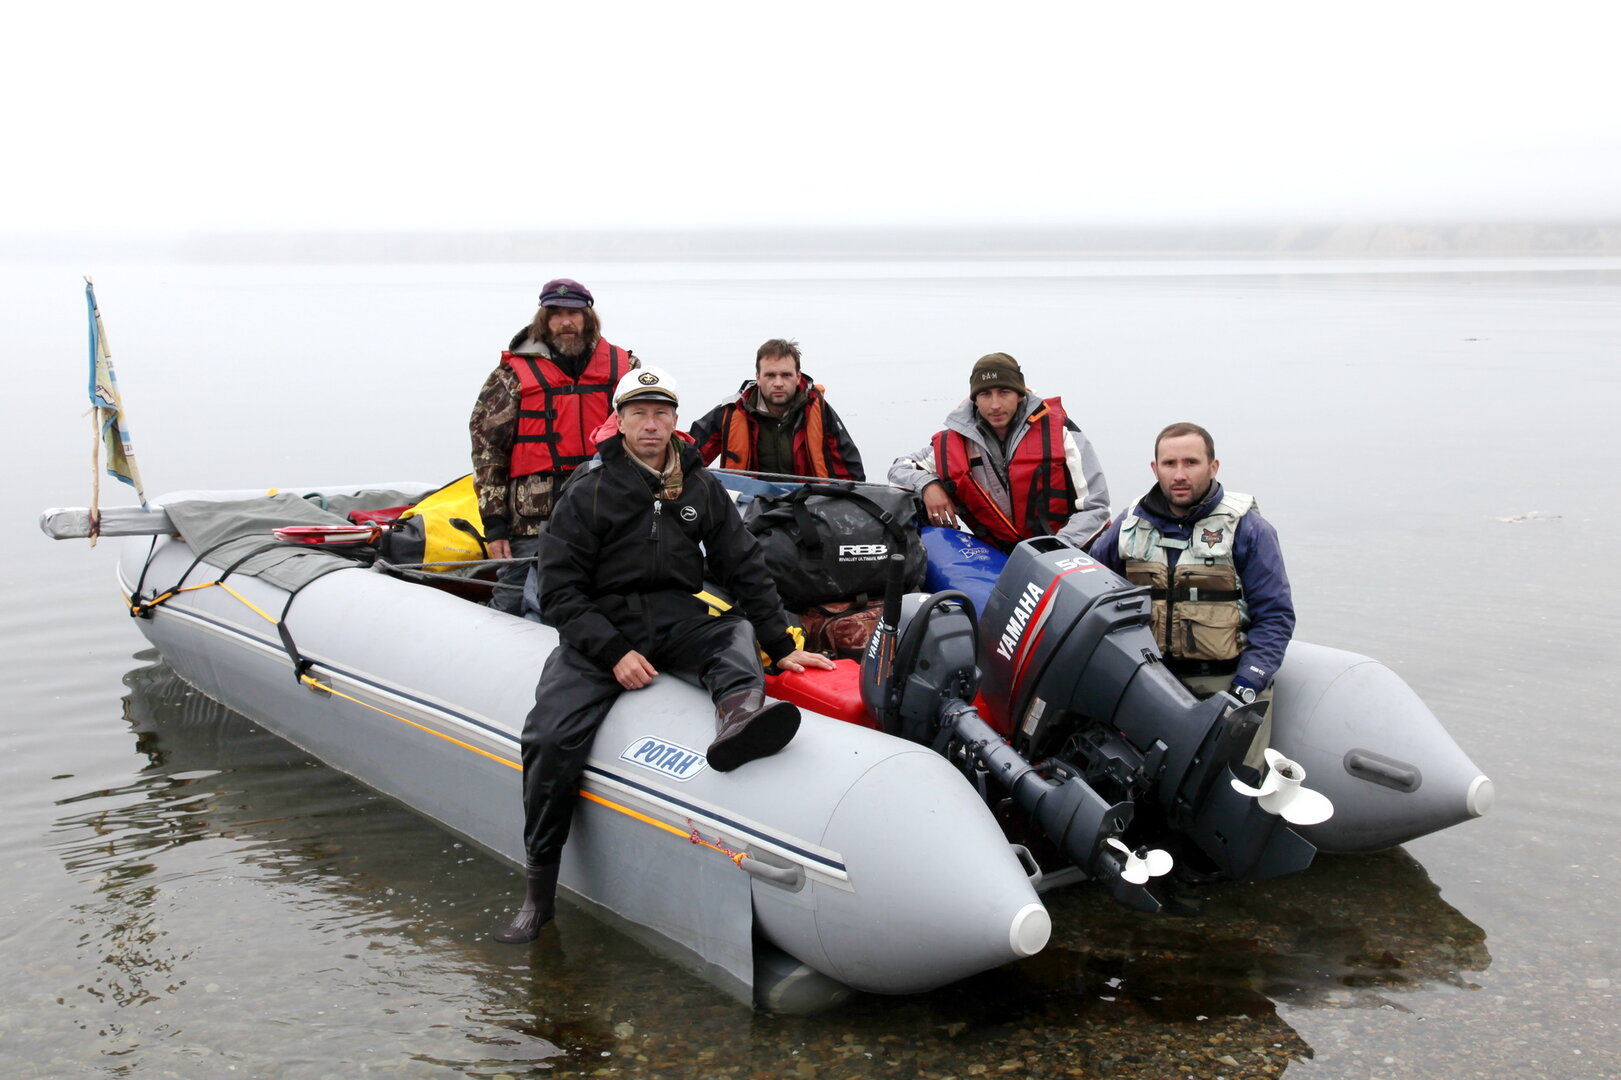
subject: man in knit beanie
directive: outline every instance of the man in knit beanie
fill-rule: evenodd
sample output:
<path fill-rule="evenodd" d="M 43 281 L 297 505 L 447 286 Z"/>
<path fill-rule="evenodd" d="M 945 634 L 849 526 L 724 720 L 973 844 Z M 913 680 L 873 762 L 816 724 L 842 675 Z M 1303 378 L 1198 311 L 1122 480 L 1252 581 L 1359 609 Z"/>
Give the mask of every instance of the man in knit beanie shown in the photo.
<path fill-rule="evenodd" d="M 1021 367 L 1011 355 L 997 351 L 979 358 L 969 374 L 969 397 L 946 417 L 945 426 L 924 448 L 896 459 L 888 473 L 889 482 L 916 490 L 922 497 L 930 526 L 955 526 L 959 520 L 978 538 L 1005 551 L 1031 536 L 1053 535 L 1075 547 L 1082 547 L 1109 522 L 1109 497 L 1101 466 L 1085 434 L 1068 418 L 1058 397 L 1043 399 L 1027 388 Z"/>

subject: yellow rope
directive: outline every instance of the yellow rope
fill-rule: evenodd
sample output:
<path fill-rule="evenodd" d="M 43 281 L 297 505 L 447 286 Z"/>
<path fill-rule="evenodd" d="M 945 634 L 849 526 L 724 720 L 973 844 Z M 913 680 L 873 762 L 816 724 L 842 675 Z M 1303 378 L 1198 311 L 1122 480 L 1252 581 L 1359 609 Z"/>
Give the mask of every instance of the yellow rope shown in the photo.
<path fill-rule="evenodd" d="M 222 581 L 211 583 L 217 585 L 257 614 L 273 624 L 279 625 L 279 620 L 275 617 L 268 614 Z M 192 588 L 208 587 L 205 585 Z"/>
<path fill-rule="evenodd" d="M 314 689 L 322 690 L 351 702 L 373 710 L 397 720 L 419 730 L 443 739 L 459 747 L 473 752 L 511 768 L 521 770 L 521 764 L 493 753 L 384 709 L 339 691 L 312 676 L 306 674 L 300 676 L 300 682 Z"/>
<path fill-rule="evenodd" d="M 484 750 L 454 737 L 420 724 L 337 690 L 310 675 L 302 675 L 300 681 L 313 689 L 323 690 L 343 699 L 388 716 L 419 730 L 443 739 L 459 747 L 473 752 L 514 769 L 522 770 L 521 764 Z M 593 793 L 581 790 L 580 797 L 611 809 L 685 839 L 694 844 L 705 847 L 723 854 L 740 867 L 743 859 L 747 857 L 746 852 L 735 852 L 719 844 L 702 839 L 696 829 L 687 832 Z"/>
<path fill-rule="evenodd" d="M 152 609 L 179 594 L 211 587 L 219 587 L 257 614 L 274 625 L 279 625 L 279 620 L 261 609 L 222 580 L 171 589 L 161 594 L 154 595 L 150 600 L 137 604 L 132 597 L 126 597 L 126 604 L 132 611 Z"/>
<path fill-rule="evenodd" d="M 702 839 L 696 829 L 687 832 L 593 793 L 581 790 L 578 796 L 603 806 L 725 855 L 738 866 L 748 855 L 744 852 L 735 852 L 719 844 Z M 311 688 L 323 690 L 336 696 L 391 717 L 412 727 L 443 739 L 455 745 L 515 769 L 522 769 L 521 764 L 499 756 L 443 733 L 336 690 L 312 676 L 304 675 L 299 680 Z"/>
<path fill-rule="evenodd" d="M 392 718 L 414 728 L 513 769 L 522 770 L 521 764 L 342 692 L 309 674 L 299 675 L 299 681 L 313 690 L 320 690 Z M 746 852 L 733 851 L 720 844 L 702 839 L 696 828 L 688 832 L 593 793 L 581 790 L 578 796 L 727 856 L 739 868 L 743 859 L 748 857 Z M 145 603 L 144 607 L 153 607 L 179 593 L 218 586 L 269 622 L 279 625 L 279 620 L 268 614 L 221 580 L 171 590 Z M 126 604 L 134 609 L 135 605 L 126 597 Z"/>
<path fill-rule="evenodd" d="M 581 798 L 591 801 L 624 814 L 632 818 L 726 855 L 731 861 L 740 866 L 743 859 L 748 857 L 745 852 L 735 852 L 718 844 L 703 840 L 695 829 L 688 832 L 590 792 L 582 790 L 579 794 Z"/>

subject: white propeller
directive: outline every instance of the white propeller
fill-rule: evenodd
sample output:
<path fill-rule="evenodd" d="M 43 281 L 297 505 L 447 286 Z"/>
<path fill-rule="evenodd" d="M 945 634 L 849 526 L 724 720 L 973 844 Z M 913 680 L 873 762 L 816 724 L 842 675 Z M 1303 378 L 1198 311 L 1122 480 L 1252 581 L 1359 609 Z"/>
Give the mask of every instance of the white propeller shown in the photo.
<path fill-rule="evenodd" d="M 1135 851 L 1115 837 L 1109 837 L 1107 843 L 1125 853 L 1124 868 L 1121 876 L 1126 882 L 1136 885 L 1146 884 L 1151 878 L 1164 875 L 1172 869 L 1173 863 L 1172 857 L 1166 850 L 1139 848 Z"/>
<path fill-rule="evenodd" d="M 1305 771 L 1300 765 L 1270 747 L 1264 751 L 1267 771 L 1260 788 L 1252 787 L 1235 778 L 1231 780 L 1232 787 L 1241 794 L 1257 798 L 1260 807 L 1267 812 L 1280 816 L 1293 825 L 1312 825 L 1326 820 L 1334 813 L 1331 801 L 1321 793 L 1304 787 Z"/>

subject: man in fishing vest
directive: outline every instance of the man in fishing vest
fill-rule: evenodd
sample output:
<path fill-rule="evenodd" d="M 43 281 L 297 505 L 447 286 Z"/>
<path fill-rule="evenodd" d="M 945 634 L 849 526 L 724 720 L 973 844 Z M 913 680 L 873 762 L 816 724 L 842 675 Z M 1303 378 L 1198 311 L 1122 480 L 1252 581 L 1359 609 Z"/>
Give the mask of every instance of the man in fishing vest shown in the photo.
<path fill-rule="evenodd" d="M 1029 537 L 1051 535 L 1080 548 L 1109 522 L 1109 494 L 1097 455 L 1083 432 L 1069 419 L 1058 397 L 1043 399 L 1028 390 L 1018 363 L 1006 353 L 991 353 L 976 361 L 969 379 L 970 396 L 946 417 L 945 426 L 924 448 L 896 459 L 888 473 L 890 483 L 915 489 L 922 497 L 929 524 L 952 527 L 960 519 L 977 538 L 1006 552 Z"/>
<path fill-rule="evenodd" d="M 772 338 L 757 350 L 755 379 L 744 382 L 736 396 L 711 410 L 693 425 L 690 432 L 706 465 L 718 462 L 724 468 L 783 475 L 865 480 L 861 457 L 840 418 L 826 401 L 823 388 L 801 372 L 801 353 L 797 341 Z"/>
<path fill-rule="evenodd" d="M 1153 592 L 1153 631 L 1169 668 L 1200 697 L 1226 690 L 1245 703 L 1267 696 L 1296 624 L 1290 588 L 1275 528 L 1258 513 L 1254 497 L 1227 491 L 1216 479 L 1219 467 L 1210 433 L 1194 423 L 1175 423 L 1158 435 L 1152 469 L 1157 483 L 1092 545 L 1090 553 L 1103 564 Z M 1251 756 L 1257 764 L 1271 729 L 1268 715 L 1252 747 Z"/>
<path fill-rule="evenodd" d="M 519 560 L 501 567 L 490 606 L 516 614 L 521 611 L 523 582 L 537 553 L 556 492 L 569 473 L 596 452 L 590 435 L 611 415 L 611 392 L 623 373 L 640 365 L 631 353 L 605 341 L 590 290 L 570 279 L 556 279 L 545 284 L 533 322 L 518 332 L 481 389 L 470 420 L 474 484 L 490 558 Z"/>
<path fill-rule="evenodd" d="M 676 428 L 678 395 L 669 373 L 652 366 L 623 376 L 614 394 L 618 432 L 598 444 L 601 456 L 574 476 L 553 507 L 548 540 L 539 557 L 542 593 L 561 640 L 545 663 L 521 738 L 525 813 L 526 895 L 522 908 L 495 936 L 498 941 L 516 944 L 532 940 L 553 914 L 560 858 L 569 832 L 581 776 L 596 732 L 621 692 L 645 688 L 663 673 L 706 688 L 716 709 L 716 736 L 703 755 L 708 767 L 723 773 L 784 748 L 796 733 L 801 718 L 795 705 L 765 697 L 760 648 L 784 671 L 835 667 L 829 658 L 800 650 L 756 540 L 745 527 L 731 497 Z M 711 615 L 708 601 L 695 596 L 704 586 L 707 553 L 709 569 L 748 615 Z"/>

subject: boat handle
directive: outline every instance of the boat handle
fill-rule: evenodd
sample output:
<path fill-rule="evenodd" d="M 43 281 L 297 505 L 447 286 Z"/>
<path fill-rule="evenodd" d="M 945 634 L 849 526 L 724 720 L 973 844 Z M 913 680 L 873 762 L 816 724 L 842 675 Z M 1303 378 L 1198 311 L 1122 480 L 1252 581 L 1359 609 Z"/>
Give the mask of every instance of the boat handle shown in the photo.
<path fill-rule="evenodd" d="M 749 875 L 768 883 L 790 890 L 796 890 L 802 886 L 804 879 L 804 868 L 798 865 L 782 866 L 771 865 L 757 858 L 749 857 L 742 860 L 739 865 Z"/>
<path fill-rule="evenodd" d="M 1033 887 L 1038 887 L 1042 881 L 1043 873 L 1033 854 L 1023 844 L 1010 844 L 1009 846 L 1020 863 Z"/>

